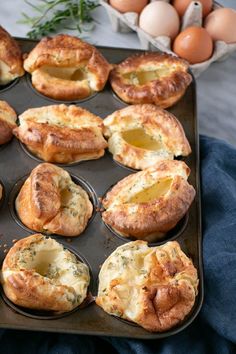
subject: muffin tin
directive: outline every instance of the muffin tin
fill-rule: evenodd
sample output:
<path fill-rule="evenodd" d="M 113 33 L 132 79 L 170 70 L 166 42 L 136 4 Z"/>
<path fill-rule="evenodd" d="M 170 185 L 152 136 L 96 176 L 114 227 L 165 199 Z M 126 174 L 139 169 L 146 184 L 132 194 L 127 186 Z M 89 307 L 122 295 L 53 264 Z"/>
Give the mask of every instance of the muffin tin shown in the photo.
<path fill-rule="evenodd" d="M 189 325 L 197 315 L 201 307 L 203 299 L 203 286 L 202 253 L 200 202 L 198 138 L 196 108 L 195 83 L 194 80 L 187 90 L 185 95 L 170 111 L 175 114 L 182 124 L 192 149 L 192 154 L 184 160 L 191 169 L 191 174 L 189 180 L 196 190 L 196 197 L 187 215 L 167 237 L 156 245 L 175 239 L 180 243 L 183 250 L 192 260 L 198 271 L 199 279 L 199 292 L 194 307 L 188 317 L 179 325 L 163 333 L 150 333 L 140 327 L 107 314 L 93 302 L 91 297 L 86 306 L 64 316 L 41 316 L 31 311 L 29 316 L 21 309 L 16 308 L 2 296 L 0 300 L 0 328 L 7 328 L 22 329 L 58 332 L 149 339 L 162 338 L 175 334 Z M 90 293 L 96 297 L 97 289 L 98 273 L 103 262 L 116 248 L 129 240 L 119 237 L 103 223 L 100 212 L 99 198 L 103 196 L 109 188 L 123 178 L 133 172 L 114 162 L 111 154 L 107 151 L 103 158 L 63 166 L 71 175 L 76 183 L 82 185 L 89 194 L 94 206 L 94 214 L 81 236 L 67 238 L 55 235 L 51 236 L 73 250 L 89 265 L 93 280 L 90 285 Z M 16 240 L 34 233 L 21 225 L 15 212 L 14 201 L 22 181 L 40 161 L 27 153 L 18 140 L 15 138 L 0 150 L 0 178 L 3 184 L 5 192 L 3 203 L 0 207 L 0 261 L 2 262 L 7 252 Z M 0 89 L 0 99 L 5 100 L 20 114 L 29 108 L 37 107 L 54 104 L 65 103 L 48 98 L 38 94 L 32 87 L 27 73 L 13 84 L 5 88 Z M 86 99 L 66 103 L 79 105 L 103 118 L 115 111 L 126 106 L 112 91 L 108 83 L 103 91 Z M 110 63 L 117 63 L 138 51 L 100 47 L 98 48 Z M 36 42 L 24 39 L 17 39 L 23 52 L 28 52 L 35 46 Z"/>

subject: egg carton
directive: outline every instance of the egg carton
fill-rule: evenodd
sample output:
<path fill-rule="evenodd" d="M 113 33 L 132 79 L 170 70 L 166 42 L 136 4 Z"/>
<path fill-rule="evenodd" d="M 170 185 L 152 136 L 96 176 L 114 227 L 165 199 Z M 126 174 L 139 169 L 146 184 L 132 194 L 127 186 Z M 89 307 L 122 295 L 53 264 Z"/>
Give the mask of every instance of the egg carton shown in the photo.
<path fill-rule="evenodd" d="M 100 0 L 99 2 L 106 10 L 110 19 L 112 28 L 114 32 L 129 33 L 127 32 L 135 31 L 139 37 L 141 48 L 145 50 L 149 50 L 153 51 L 157 50 L 177 56 L 171 49 L 171 37 L 163 36 L 154 37 L 148 34 L 139 27 L 138 24 L 139 15 L 134 12 L 121 13 L 109 5 L 109 0 Z M 190 65 L 190 68 L 193 74 L 197 77 L 209 67 L 211 63 L 225 60 L 232 52 L 236 50 L 236 44 L 228 44 L 222 41 L 214 41 L 214 52 L 209 60 L 199 63 Z M 188 7 L 182 19 L 181 27 L 181 31 L 188 27 L 193 26 L 202 27 L 202 4 L 198 1 L 192 1 Z M 222 7 L 218 2 L 214 2 L 213 9 L 216 9 Z M 168 0 L 160 0 L 169 3 L 171 2 Z"/>

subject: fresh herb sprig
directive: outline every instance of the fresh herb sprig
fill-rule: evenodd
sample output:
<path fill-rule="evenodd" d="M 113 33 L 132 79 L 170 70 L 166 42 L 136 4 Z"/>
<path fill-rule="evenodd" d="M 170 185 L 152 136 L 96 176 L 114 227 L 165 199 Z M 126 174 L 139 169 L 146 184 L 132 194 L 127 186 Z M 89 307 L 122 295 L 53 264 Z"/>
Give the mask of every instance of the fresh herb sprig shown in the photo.
<path fill-rule="evenodd" d="M 22 13 L 23 19 L 18 22 L 30 25 L 31 29 L 26 35 L 31 39 L 39 39 L 51 33 L 57 31 L 62 25 L 65 29 L 76 30 L 81 34 L 83 31 L 87 31 L 92 29 L 94 24 L 91 24 L 94 20 L 91 15 L 91 11 L 99 6 L 98 1 L 86 0 L 37 0 L 38 4 L 36 5 L 27 0 L 23 0 L 36 11 L 38 12 L 38 16 L 31 17 L 25 13 Z"/>

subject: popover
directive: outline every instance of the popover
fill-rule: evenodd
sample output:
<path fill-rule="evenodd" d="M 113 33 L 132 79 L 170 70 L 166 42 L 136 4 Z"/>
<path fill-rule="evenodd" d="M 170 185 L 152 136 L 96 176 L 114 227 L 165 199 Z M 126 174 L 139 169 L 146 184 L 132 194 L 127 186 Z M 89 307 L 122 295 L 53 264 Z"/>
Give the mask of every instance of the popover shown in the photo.
<path fill-rule="evenodd" d="M 42 163 L 33 169 L 30 175 L 23 184 L 15 202 L 15 207 L 19 218 L 25 226 L 35 231 L 51 234 L 56 234 L 66 236 L 77 236 L 83 232 L 93 211 L 93 206 L 86 191 L 81 187 L 73 182 L 68 172 L 54 165 L 47 163 Z"/>
<path fill-rule="evenodd" d="M 181 124 L 174 115 L 152 104 L 141 104 L 139 105 L 132 105 L 117 111 L 105 118 L 103 122 L 105 126 L 105 136 L 109 138 L 108 143 L 109 151 L 113 154 L 113 158 L 126 166 L 136 169 L 144 169 L 152 165 L 161 160 L 173 159 L 178 156 L 186 156 L 191 153 L 191 149 Z"/>
<path fill-rule="evenodd" d="M 60 100 L 72 100 L 81 99 L 89 96 L 94 92 L 101 91 L 104 87 L 108 78 L 111 66 L 99 51 L 93 46 L 76 37 L 64 34 L 60 34 L 53 37 L 45 37 L 39 42 L 24 61 L 24 69 L 32 75 L 32 83 L 36 90 L 48 97 Z"/>
<path fill-rule="evenodd" d="M 58 163 L 67 163 L 78 162 L 84 160 L 97 159 L 104 155 L 104 150 L 107 146 L 107 143 L 103 136 L 103 123 L 102 119 L 83 108 L 72 105 L 68 106 L 61 104 L 29 109 L 19 116 L 19 126 L 13 130 L 13 134 L 22 142 L 23 142 L 32 153 L 44 161 Z"/>
<path fill-rule="evenodd" d="M 3 144 L 8 143 L 6 142 L 10 141 L 13 136 L 13 129 L 18 126 L 16 124 L 17 116 L 15 112 L 11 106 L 5 101 L 0 101 L 0 145 Z"/>
<path fill-rule="evenodd" d="M 133 104 L 152 103 L 162 108 L 166 108 L 175 104 L 184 94 L 187 88 L 191 82 L 192 78 L 188 71 L 189 64 L 182 59 L 166 54 L 161 54 L 156 52 L 133 55 L 134 56 L 129 57 L 119 64 L 114 67 L 110 74 L 110 82 L 113 89 L 117 96 L 125 102 Z"/>
<path fill-rule="evenodd" d="M 0 202 L 1 202 L 3 194 L 3 188 L 0 182 Z"/>
<path fill-rule="evenodd" d="M 22 239 L 15 243 L 8 253 L 3 263 L 1 273 L 1 281 L 5 295 L 16 305 L 31 309 L 49 311 L 66 312 L 70 311 L 82 303 L 86 297 L 90 279 L 89 270 L 87 265 L 79 261 L 76 256 L 53 239 L 44 236 L 40 234 L 35 234 Z"/>
<path fill-rule="evenodd" d="M 119 181 L 106 195 L 102 200 L 102 204 L 105 210 L 102 214 L 103 221 L 119 234 L 125 237 L 133 237 L 151 242 L 163 238 L 167 232 L 173 228 L 181 220 L 188 210 L 195 196 L 195 190 L 187 181 L 190 171 L 188 167 L 184 162 L 175 160 L 165 160 L 157 163 L 153 166 L 147 169 L 128 176 Z"/>
<path fill-rule="evenodd" d="M 0 26 L 0 85 L 5 85 L 17 78 L 23 76 L 24 74 L 22 55 L 20 48 L 15 40 L 11 36 L 4 28 Z"/>
<path fill-rule="evenodd" d="M 198 278 L 197 271 L 192 262 L 184 253 L 177 242 L 168 242 L 163 245 L 156 247 L 149 247 L 145 241 L 133 241 L 119 247 L 106 259 L 101 268 L 99 275 L 99 282 L 98 295 L 95 302 L 100 306 L 108 313 L 136 323 L 151 332 L 163 332 L 182 322 L 191 310 L 193 308 L 198 291 Z"/>

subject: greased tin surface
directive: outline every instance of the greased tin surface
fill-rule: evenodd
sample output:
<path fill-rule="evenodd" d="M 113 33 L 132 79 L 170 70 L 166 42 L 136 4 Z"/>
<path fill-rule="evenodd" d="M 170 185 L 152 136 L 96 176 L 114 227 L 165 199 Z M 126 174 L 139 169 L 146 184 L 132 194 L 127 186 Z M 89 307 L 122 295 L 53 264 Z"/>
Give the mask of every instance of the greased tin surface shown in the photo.
<path fill-rule="evenodd" d="M 187 90 L 185 96 L 173 107 L 169 110 L 181 121 L 192 149 L 192 154 L 184 160 L 191 169 L 189 180 L 196 190 L 196 197 L 187 215 L 174 230 L 170 232 L 165 240 L 155 243 L 155 245 L 161 244 L 171 239 L 179 242 L 184 252 L 191 257 L 199 275 L 199 293 L 192 311 L 182 323 L 168 331 L 161 333 L 151 333 L 138 326 L 116 318 L 107 314 L 93 302 L 83 308 L 79 308 L 71 313 L 63 316 L 47 316 L 13 308 L 0 296 L 0 328 L 22 329 L 70 333 L 149 339 L 163 338 L 175 334 L 189 325 L 199 312 L 203 299 L 202 245 L 201 230 L 198 137 L 197 126 L 195 84 L 194 80 Z M 103 157 L 97 160 L 86 161 L 75 164 L 63 166 L 83 188 L 87 191 L 94 206 L 94 214 L 85 230 L 80 236 L 68 239 L 60 236 L 52 236 L 71 250 L 90 267 L 91 277 L 90 292 L 96 297 L 98 282 L 98 273 L 103 262 L 117 247 L 129 241 L 117 236 L 103 223 L 99 210 L 99 197 L 103 196 L 109 188 L 124 177 L 134 172 L 113 161 L 112 155 L 107 151 Z M 31 156 L 17 139 L 13 138 L 12 142 L 0 147 L 0 178 L 4 187 L 4 199 L 0 206 L 0 262 L 2 263 L 7 251 L 13 244 L 13 240 L 19 239 L 35 233 L 24 227 L 17 218 L 14 208 L 14 200 L 26 176 L 42 161 Z M 32 87 L 29 74 L 22 77 L 0 91 L 0 100 L 6 100 L 16 111 L 18 115 L 30 108 L 62 103 L 79 105 L 104 119 L 109 114 L 128 105 L 114 95 L 108 83 L 103 91 L 81 101 L 67 102 L 58 101 L 42 96 Z M 138 51 L 134 50 L 99 47 L 99 49 L 110 63 L 118 63 Z M 36 42 L 24 39 L 17 39 L 22 49 L 23 53 L 28 52 L 35 46 Z"/>

